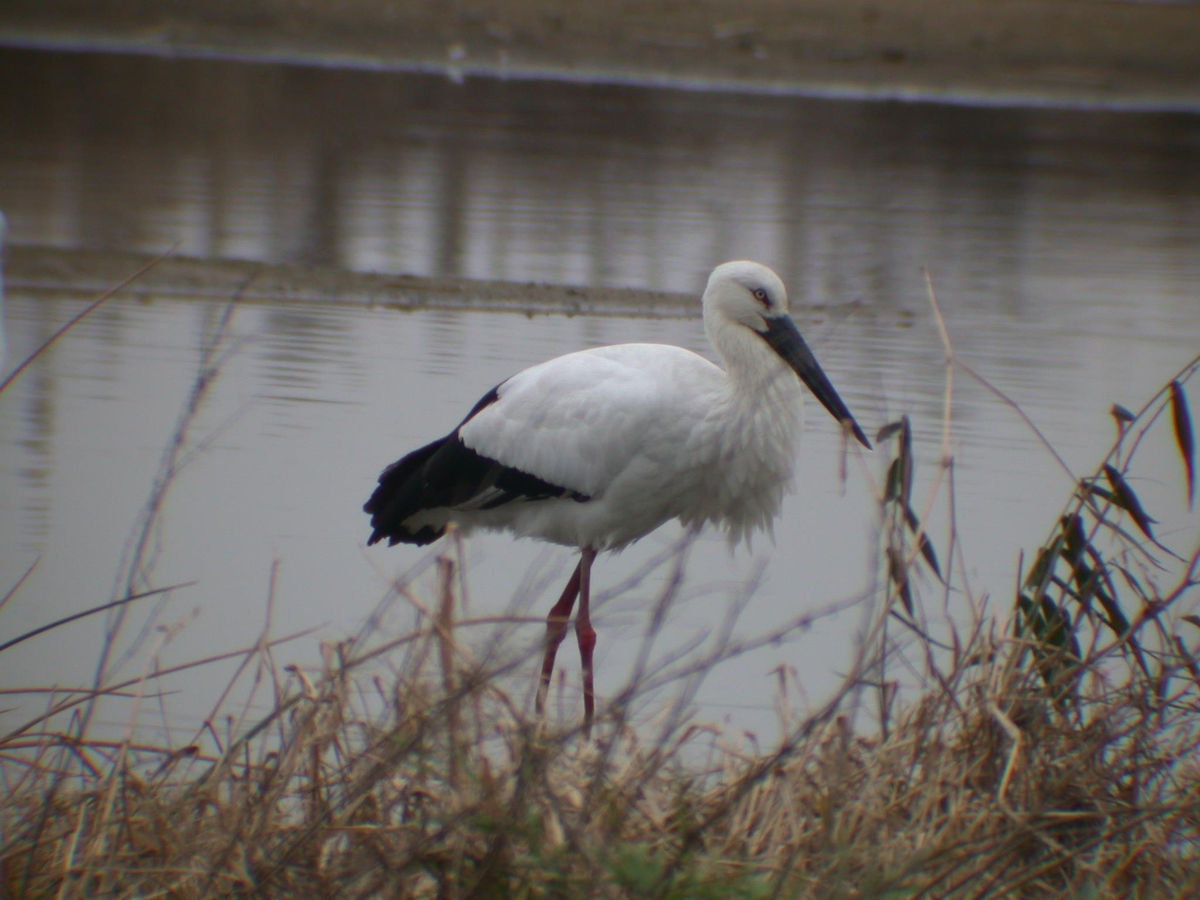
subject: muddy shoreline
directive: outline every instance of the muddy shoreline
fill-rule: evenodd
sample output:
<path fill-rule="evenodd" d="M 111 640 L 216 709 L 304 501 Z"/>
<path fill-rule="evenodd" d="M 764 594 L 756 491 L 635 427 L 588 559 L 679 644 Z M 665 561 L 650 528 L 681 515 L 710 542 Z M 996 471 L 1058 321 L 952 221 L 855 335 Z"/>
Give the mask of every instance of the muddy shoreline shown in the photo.
<path fill-rule="evenodd" d="M 902 2 L 845 2 L 841 0 L 716 0 L 668 3 L 646 0 L 623 3 L 617 17 L 610 6 L 569 0 L 507 0 L 398 4 L 375 0 L 308 0 L 102 0 L 9 0 L 0 11 L 0 45 L 203 56 L 310 64 L 444 72 L 451 77 L 492 76 L 648 84 L 701 89 L 998 104 L 1200 110 L 1200 3 L 1111 0 L 906 0 Z"/>
<path fill-rule="evenodd" d="M 356 272 L 331 266 L 307 266 L 224 259 L 203 259 L 173 254 L 160 258 L 144 253 L 16 245 L 7 249 L 5 283 L 11 291 L 92 299 L 118 285 L 152 262 L 153 266 L 117 293 L 147 299 L 174 297 L 204 298 L 252 303 L 301 302 L 351 304 L 403 310 L 444 309 L 521 313 L 527 315 L 553 314 L 632 317 L 691 318 L 700 316 L 698 295 L 638 289 Z"/>

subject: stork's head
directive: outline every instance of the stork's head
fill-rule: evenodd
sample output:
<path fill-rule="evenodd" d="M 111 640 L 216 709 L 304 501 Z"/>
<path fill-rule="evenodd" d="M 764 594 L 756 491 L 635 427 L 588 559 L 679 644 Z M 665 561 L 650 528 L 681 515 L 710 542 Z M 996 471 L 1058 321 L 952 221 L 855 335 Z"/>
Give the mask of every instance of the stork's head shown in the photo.
<path fill-rule="evenodd" d="M 788 315 L 788 299 L 785 286 L 777 274 L 765 266 L 751 261 L 731 261 L 718 266 L 710 275 L 703 298 L 706 318 L 714 315 L 759 331 L 764 330 L 764 320 Z"/>
<path fill-rule="evenodd" d="M 784 284 L 774 271 L 758 263 L 747 261 L 731 261 L 718 266 L 711 274 L 703 296 L 704 319 L 711 341 L 729 365 L 736 360 L 747 367 L 768 361 L 767 353 L 774 353 L 788 365 L 821 403 L 838 421 L 848 426 L 859 441 L 870 449 L 870 443 L 831 384 L 788 314 L 788 298 Z M 762 342 L 741 339 L 755 334 Z"/>

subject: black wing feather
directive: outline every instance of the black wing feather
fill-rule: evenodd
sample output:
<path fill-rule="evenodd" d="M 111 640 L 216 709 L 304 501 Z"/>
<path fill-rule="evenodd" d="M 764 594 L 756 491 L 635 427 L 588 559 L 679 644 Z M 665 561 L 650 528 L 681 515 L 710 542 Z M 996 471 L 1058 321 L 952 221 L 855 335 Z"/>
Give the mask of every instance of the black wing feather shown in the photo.
<path fill-rule="evenodd" d="M 531 501 L 567 497 L 583 502 L 590 499 L 587 495 L 550 483 L 536 476 L 502 464 L 468 448 L 460 438 L 460 428 L 483 409 L 498 399 L 498 387 L 482 398 L 453 433 L 415 450 L 383 470 L 377 487 L 362 509 L 371 516 L 372 533 L 368 541 L 369 546 L 387 537 L 390 546 L 400 542 L 422 545 L 431 543 L 442 536 L 445 527 L 436 529 L 426 524 L 417 529 L 408 520 L 419 513 L 442 508 L 451 510 L 469 505 L 485 491 L 494 490 L 500 492 L 476 508 L 490 510 L 518 500 Z"/>

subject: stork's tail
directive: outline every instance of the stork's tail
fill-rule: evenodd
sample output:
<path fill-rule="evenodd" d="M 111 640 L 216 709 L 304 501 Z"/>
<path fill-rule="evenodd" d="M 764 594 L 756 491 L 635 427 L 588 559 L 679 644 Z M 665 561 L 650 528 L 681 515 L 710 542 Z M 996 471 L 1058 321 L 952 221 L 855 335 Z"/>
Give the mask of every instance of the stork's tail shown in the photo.
<path fill-rule="evenodd" d="M 386 538 L 390 547 L 400 542 L 420 545 L 432 543 L 443 535 L 446 526 L 435 528 L 426 523 L 416 528 L 409 520 L 426 509 L 426 468 L 431 458 L 453 436 L 442 438 L 416 450 L 384 469 L 378 480 L 378 485 L 363 507 L 363 511 L 371 515 L 372 532 L 367 545 L 372 545 Z"/>

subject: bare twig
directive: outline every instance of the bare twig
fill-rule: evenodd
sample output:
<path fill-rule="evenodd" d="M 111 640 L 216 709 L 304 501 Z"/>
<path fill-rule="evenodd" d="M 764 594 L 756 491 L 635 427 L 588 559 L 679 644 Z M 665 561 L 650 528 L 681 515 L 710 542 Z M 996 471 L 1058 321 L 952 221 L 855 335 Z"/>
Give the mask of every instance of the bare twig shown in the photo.
<path fill-rule="evenodd" d="M 173 254 L 181 242 L 176 242 L 171 248 L 148 262 L 121 282 L 111 288 L 57 329 L 47 340 L 8 374 L 0 383 L 0 393 L 4 392 L 30 365 L 80 322 L 131 283 L 141 277 L 161 262 Z"/>
<path fill-rule="evenodd" d="M 133 595 L 63 617 L 20 635 L 0 644 L 0 653 L 27 640 L 70 623 L 138 600 L 191 586 L 197 583 L 192 581 L 152 590 Z"/>

